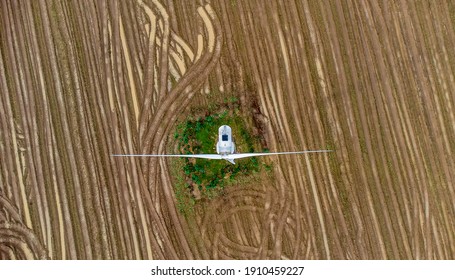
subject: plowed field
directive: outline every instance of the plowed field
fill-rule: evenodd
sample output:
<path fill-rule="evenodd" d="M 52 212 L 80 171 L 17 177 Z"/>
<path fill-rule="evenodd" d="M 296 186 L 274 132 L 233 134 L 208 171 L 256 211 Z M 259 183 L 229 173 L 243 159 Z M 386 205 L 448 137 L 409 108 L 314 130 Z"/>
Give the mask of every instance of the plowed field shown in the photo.
<path fill-rule="evenodd" d="M 0 0 L 0 259 L 455 259 L 455 18 L 455 1 L 364 0 L 328 1 L 197 0 L 60 1 L 54 0 L 26 1 Z M 270 151 L 294 151 L 312 149 L 334 149 L 330 154 L 274 156 L 264 160 L 272 165 L 272 170 L 229 185 L 215 198 L 197 201 L 192 213 L 182 214 L 177 205 L 174 159 L 110 157 L 115 154 L 176 152 L 173 135 L 178 124 L 195 111 L 233 97 L 239 100 L 241 115 Z"/>

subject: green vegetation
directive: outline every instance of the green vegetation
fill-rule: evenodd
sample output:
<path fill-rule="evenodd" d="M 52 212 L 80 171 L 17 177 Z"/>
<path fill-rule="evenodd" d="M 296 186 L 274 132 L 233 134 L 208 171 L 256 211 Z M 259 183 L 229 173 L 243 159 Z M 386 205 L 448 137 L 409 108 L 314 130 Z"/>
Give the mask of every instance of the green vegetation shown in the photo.
<path fill-rule="evenodd" d="M 255 174 L 263 170 L 267 171 L 271 170 L 271 166 L 260 162 L 259 158 L 247 158 L 237 161 L 235 165 L 223 160 L 210 160 L 204 159 L 184 158 L 173 166 L 173 175 L 176 181 L 176 185 L 175 189 L 178 202 L 178 208 L 183 213 L 187 213 L 193 207 L 197 200 L 202 199 L 202 200 L 211 199 L 220 195 L 224 187 L 231 183 L 242 181 L 248 176 Z M 204 116 L 194 117 L 190 117 L 177 126 L 174 136 L 179 152 L 183 154 L 216 153 L 215 147 L 217 140 L 219 126 L 224 124 L 228 125 L 232 128 L 234 140 L 236 144 L 236 150 L 239 152 L 253 152 L 261 150 L 260 145 L 259 136 L 252 136 L 247 127 L 246 121 L 240 114 L 236 105 L 231 106 L 239 101 L 235 98 L 230 98 L 224 101 L 230 105 L 230 110 L 222 109 L 217 105 L 217 112 L 206 112 Z"/>

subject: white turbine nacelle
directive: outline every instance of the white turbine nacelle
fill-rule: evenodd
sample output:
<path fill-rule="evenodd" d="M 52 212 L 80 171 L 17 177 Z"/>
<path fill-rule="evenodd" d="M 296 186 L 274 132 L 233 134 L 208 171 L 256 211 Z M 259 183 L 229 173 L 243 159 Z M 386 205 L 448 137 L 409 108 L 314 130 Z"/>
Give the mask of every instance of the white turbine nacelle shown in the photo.
<path fill-rule="evenodd" d="M 216 146 L 217 154 L 191 154 L 187 155 L 169 154 L 142 154 L 144 155 L 139 154 L 111 155 L 118 157 L 181 157 L 192 158 L 215 159 L 223 159 L 235 165 L 235 159 L 250 157 L 274 155 L 291 154 L 317 153 L 326 152 L 330 152 L 333 150 L 314 150 L 308 151 L 286 152 L 262 153 L 235 153 L 235 144 L 233 140 L 232 133 L 232 129 L 226 125 L 222 125 L 218 131 L 218 140 Z"/>
<path fill-rule="evenodd" d="M 218 141 L 216 145 L 216 149 L 217 153 L 222 155 L 233 154 L 235 151 L 235 145 L 233 141 L 232 134 L 232 128 L 226 125 L 222 125 L 224 126 L 219 127 L 218 134 L 219 134 L 218 139 Z"/>

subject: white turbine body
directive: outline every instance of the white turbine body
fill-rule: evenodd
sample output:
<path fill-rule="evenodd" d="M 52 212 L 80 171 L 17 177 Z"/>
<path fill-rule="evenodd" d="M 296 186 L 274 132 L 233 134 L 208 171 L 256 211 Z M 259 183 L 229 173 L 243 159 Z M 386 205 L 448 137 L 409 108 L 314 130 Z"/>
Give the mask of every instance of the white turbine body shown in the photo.
<path fill-rule="evenodd" d="M 227 154 L 233 154 L 235 151 L 235 145 L 232 138 L 232 128 L 226 125 L 222 125 L 224 126 L 220 126 L 218 131 L 219 135 L 218 137 L 218 141 L 216 145 L 216 150 L 218 154 L 226 155 Z"/>
<path fill-rule="evenodd" d="M 235 165 L 235 160 L 237 159 L 249 157 L 274 155 L 291 154 L 319 153 L 326 152 L 332 152 L 332 150 L 311 150 L 307 151 L 285 152 L 259 153 L 235 153 L 235 144 L 232 137 L 232 128 L 226 125 L 219 126 L 218 135 L 218 141 L 216 147 L 217 154 L 186 154 L 188 155 L 180 154 L 117 154 L 111 155 L 117 157 L 178 157 L 191 158 L 214 159 L 223 159 Z"/>

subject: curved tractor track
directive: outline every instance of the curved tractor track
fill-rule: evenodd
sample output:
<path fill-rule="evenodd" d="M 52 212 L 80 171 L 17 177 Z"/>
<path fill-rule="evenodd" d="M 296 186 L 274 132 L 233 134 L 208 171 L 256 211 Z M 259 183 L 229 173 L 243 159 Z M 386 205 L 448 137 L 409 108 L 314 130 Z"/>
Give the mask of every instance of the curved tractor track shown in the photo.
<path fill-rule="evenodd" d="M 171 0 L 73 1 L 42 0 L 38 1 L 0 1 L 0 259 L 453 259 L 455 255 L 455 94 L 455 5 L 450 1 L 264 1 L 260 0 L 180 1 Z M 226 187 L 219 197 L 197 203 L 192 215 L 183 215 L 178 209 L 171 159 L 113 158 L 110 154 L 129 153 L 163 153 L 172 151 L 174 127 L 195 108 L 208 107 L 232 97 L 238 98 L 242 114 L 252 130 L 263 135 L 263 144 L 271 150 L 335 149 L 331 154 L 272 157 L 265 159 L 273 168 Z"/>

